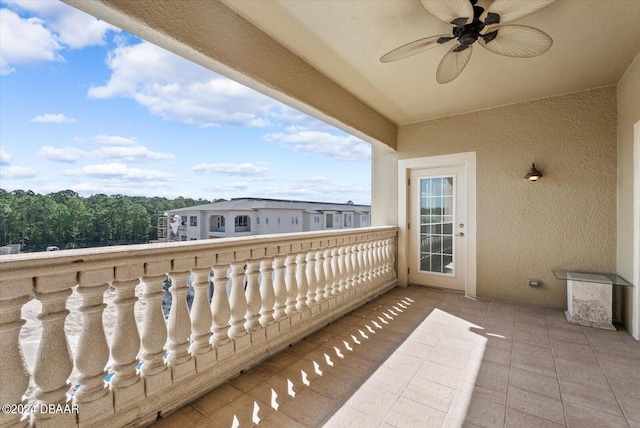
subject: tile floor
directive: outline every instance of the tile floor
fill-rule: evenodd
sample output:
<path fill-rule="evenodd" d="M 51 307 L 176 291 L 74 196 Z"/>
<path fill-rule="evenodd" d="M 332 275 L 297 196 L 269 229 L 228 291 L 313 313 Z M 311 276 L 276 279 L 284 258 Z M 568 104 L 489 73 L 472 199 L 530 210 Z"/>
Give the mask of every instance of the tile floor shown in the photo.
<path fill-rule="evenodd" d="M 624 331 L 609 331 L 568 324 L 562 311 L 514 304 L 494 300 L 470 299 L 459 294 L 420 287 L 394 289 L 210 393 L 154 424 L 154 428 L 171 427 L 241 427 L 258 425 L 262 427 L 461 427 L 640 427 L 640 344 Z"/>

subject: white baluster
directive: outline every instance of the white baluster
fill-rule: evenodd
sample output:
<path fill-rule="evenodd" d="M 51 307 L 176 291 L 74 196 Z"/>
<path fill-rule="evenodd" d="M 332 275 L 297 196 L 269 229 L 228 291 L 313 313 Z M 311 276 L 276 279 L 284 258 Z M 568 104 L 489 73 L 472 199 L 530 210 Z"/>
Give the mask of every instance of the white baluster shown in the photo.
<path fill-rule="evenodd" d="M 373 276 L 374 266 L 373 249 L 373 245 L 371 241 L 366 243 L 366 252 L 367 268 L 366 272 L 368 285 L 369 286 L 373 285 L 374 275 Z"/>
<path fill-rule="evenodd" d="M 142 279 L 145 289 L 143 296 L 145 303 L 145 311 L 141 331 L 141 353 L 140 357 L 142 362 L 141 373 L 145 383 L 145 390 L 146 396 L 150 396 L 171 384 L 171 372 L 165 364 L 164 355 L 164 346 L 167 340 L 167 330 L 162 308 L 163 284 L 166 279 L 166 275 L 145 275 Z"/>
<path fill-rule="evenodd" d="M 378 251 L 380 242 L 377 240 L 371 242 L 371 253 L 372 259 L 371 266 L 372 266 L 371 273 L 371 277 L 376 285 L 380 276 L 380 260 L 378 257 Z"/>
<path fill-rule="evenodd" d="M 140 346 L 140 338 L 135 318 L 134 308 L 137 298 L 135 294 L 139 279 L 126 281 L 116 280 L 112 284 L 116 291 L 115 304 L 117 309 L 116 324 L 113 333 L 111 347 L 111 354 L 114 364 L 111 369 L 115 372 L 110 382 L 114 396 L 114 403 L 116 412 L 122 406 L 130 405 L 144 398 L 144 384 L 136 371 L 137 357 Z M 118 276 L 118 268 L 116 268 L 116 279 Z"/>
<path fill-rule="evenodd" d="M 368 255 L 367 242 L 363 242 L 361 248 L 360 255 L 362 259 L 360 264 L 361 268 L 361 284 L 366 288 L 368 285 L 368 272 L 369 264 Z"/>
<path fill-rule="evenodd" d="M 65 320 L 70 311 L 66 309 L 66 301 L 72 292 L 71 287 L 76 284 L 76 274 L 72 274 L 65 276 L 49 277 L 45 278 L 41 277 L 36 278 L 36 299 L 42 303 L 42 311 L 37 317 L 42 323 L 42 334 L 37 353 L 34 369 L 33 378 L 37 387 L 33 396 L 39 404 L 64 404 L 68 401 L 67 391 L 71 388 L 68 380 L 73 368 L 71 353 L 64 328 Z M 62 414 L 42 413 L 38 404 L 36 412 L 31 415 L 31 423 L 40 426 L 55 426 L 59 424 L 74 423 L 76 419 L 74 414 L 66 415 Z"/>
<path fill-rule="evenodd" d="M 352 250 L 352 246 L 353 245 L 349 244 L 344 247 L 344 260 L 345 270 L 344 274 L 345 282 L 345 288 L 349 296 L 353 295 L 354 290 L 353 277 Z"/>
<path fill-rule="evenodd" d="M 389 241 L 388 251 L 389 257 L 389 267 L 390 275 L 394 278 L 396 277 L 395 262 L 395 254 L 396 242 L 395 238 L 390 238 Z"/>
<path fill-rule="evenodd" d="M 208 295 L 208 291 L 211 284 L 209 277 L 212 268 L 196 268 L 191 270 L 194 279 L 192 285 L 194 289 L 194 297 L 190 315 L 191 323 L 191 345 L 189 349 L 191 355 L 195 357 L 196 361 L 196 370 L 201 371 L 215 360 L 215 353 L 212 348 L 210 341 L 211 335 L 212 315 Z"/>
<path fill-rule="evenodd" d="M 381 270 L 381 264 L 380 251 L 381 241 L 378 239 L 373 242 L 374 248 L 374 254 L 373 252 L 374 260 L 374 265 L 375 267 L 374 272 L 374 276 L 376 280 L 376 282 L 380 282 Z"/>
<path fill-rule="evenodd" d="M 171 368 L 173 381 L 175 382 L 195 370 L 195 362 L 189 352 L 189 337 L 191 333 L 191 326 L 186 298 L 187 290 L 187 280 L 190 275 L 190 271 L 183 271 L 175 272 L 171 271 L 168 275 L 171 281 L 171 286 L 169 289 L 172 299 L 169 316 L 167 323 L 167 363 Z"/>
<path fill-rule="evenodd" d="M 230 307 L 227 291 L 227 286 L 229 279 L 227 275 L 228 263 L 219 263 L 213 266 L 214 275 L 213 279 L 214 287 L 214 291 L 211 303 L 212 319 L 213 319 L 212 328 L 213 333 L 211 339 L 212 344 L 216 349 L 217 358 L 219 360 L 233 353 L 233 343 L 229 337 L 229 329 Z"/>
<path fill-rule="evenodd" d="M 382 281 L 385 277 L 386 273 L 386 240 L 383 238 L 378 240 L 378 250 L 379 266 L 378 273 Z"/>
<path fill-rule="evenodd" d="M 296 280 L 298 287 L 298 293 L 296 306 L 299 312 L 303 314 L 302 316 L 304 317 L 304 313 L 309 309 L 307 303 L 309 287 L 306 275 L 307 265 L 306 256 L 309 254 L 305 252 L 306 253 L 301 253 L 296 256 Z"/>
<path fill-rule="evenodd" d="M 311 308 L 312 314 L 314 314 L 317 303 L 317 296 L 316 292 L 318 284 L 317 280 L 316 271 L 316 251 L 309 251 L 306 255 L 306 276 L 308 287 L 307 302 L 306 300 L 307 306 Z"/>
<path fill-rule="evenodd" d="M 236 261 L 231 263 L 231 288 L 229 300 L 230 302 L 230 322 L 229 335 L 234 341 L 236 352 L 250 345 L 250 339 L 244 326 L 246 321 L 245 316 L 247 312 L 247 302 L 244 289 L 245 265 L 245 261 Z"/>
<path fill-rule="evenodd" d="M 286 269 L 285 276 L 285 283 L 287 295 L 285 312 L 290 317 L 295 318 L 298 313 L 297 305 L 298 287 L 296 275 L 297 265 L 296 261 L 297 255 L 293 254 L 286 255 L 285 264 Z"/>
<path fill-rule="evenodd" d="M 381 280 L 384 275 L 384 269 L 385 265 L 384 256 L 384 239 L 379 239 L 377 242 L 378 267 L 378 275 Z"/>
<path fill-rule="evenodd" d="M 261 314 L 260 321 L 261 325 L 266 326 L 274 324 L 275 320 L 273 316 L 274 311 L 275 299 L 272 276 L 273 272 L 272 266 L 273 260 L 269 258 L 261 261 L 260 264 L 261 282 L 260 287 L 262 302 L 260 313 Z"/>
<path fill-rule="evenodd" d="M 24 304 L 31 300 L 33 292 L 32 278 L 27 278 L 21 281 L 0 280 L 0 340 L 3 348 L 2 353 L 2 360 L 0 367 L 0 404 L 14 405 L 25 404 L 24 394 L 29 384 L 29 372 L 19 338 L 21 328 L 26 321 L 21 318 L 21 311 Z M 0 426 L 24 426 L 28 423 L 27 419 L 20 424 L 21 413 L 9 414 L 2 412 L 0 416 Z"/>
<path fill-rule="evenodd" d="M 363 243 L 359 243 L 358 246 L 357 259 L 358 257 L 358 284 L 361 288 L 366 284 L 366 267 L 365 246 Z"/>
<path fill-rule="evenodd" d="M 337 283 L 338 290 L 338 294 L 343 295 L 343 299 L 345 293 L 348 293 L 347 288 L 347 274 L 346 269 L 345 250 L 344 246 L 340 246 L 337 250 L 337 255 L 338 279 Z"/>
<path fill-rule="evenodd" d="M 340 278 L 339 259 L 338 248 L 334 246 L 331 250 L 331 265 L 332 275 L 331 294 L 335 297 L 341 294 L 340 289 Z"/>
<path fill-rule="evenodd" d="M 325 251 L 321 249 L 316 252 L 316 276 L 317 280 L 316 282 L 317 286 L 316 291 L 316 302 L 322 306 L 322 303 L 326 302 L 325 292 L 326 282 L 324 263 L 325 261 L 324 257 Z"/>
<path fill-rule="evenodd" d="M 358 244 L 353 244 L 352 249 L 351 262 L 353 266 L 352 279 L 353 286 L 357 294 L 360 285 L 360 273 L 362 270 L 360 267 L 360 256 L 359 258 L 360 250 Z"/>
<path fill-rule="evenodd" d="M 284 264 L 285 260 L 285 256 L 276 256 L 274 259 L 274 284 L 273 282 L 275 296 L 274 317 L 278 322 L 283 321 L 287 317 L 285 309 L 286 309 L 286 305 L 287 293 L 285 279 L 285 269 Z"/>
<path fill-rule="evenodd" d="M 362 278 L 364 283 L 366 287 L 369 287 L 369 283 L 371 282 L 370 272 L 371 266 L 371 259 L 369 258 L 369 254 L 370 250 L 368 241 L 362 244 L 362 261 L 363 265 Z"/>
<path fill-rule="evenodd" d="M 391 240 L 387 238 L 383 242 L 383 258 L 384 262 L 383 273 L 385 277 L 391 277 L 391 266 L 390 262 L 391 258 Z"/>
<path fill-rule="evenodd" d="M 95 416 L 113 412 L 113 397 L 104 380 L 107 373 L 105 367 L 109 359 L 109 350 L 102 320 L 103 311 L 106 306 L 104 302 L 104 293 L 109 287 L 107 283 L 113 279 L 113 269 L 103 269 L 105 270 L 80 272 L 78 292 L 82 297 L 83 304 L 80 309 L 84 319 L 75 357 L 75 365 L 80 375 L 77 382 L 81 385 L 75 395 L 74 401 L 80 405 L 78 417 L 80 421 L 90 419 Z"/>
<path fill-rule="evenodd" d="M 336 302 L 332 295 L 334 279 L 332 267 L 332 248 L 326 248 L 324 254 L 324 274 L 326 281 L 324 288 L 324 295 L 330 306 Z"/>
<path fill-rule="evenodd" d="M 261 304 L 260 292 L 258 279 L 259 275 L 259 262 L 254 260 L 248 260 L 246 272 L 247 280 L 247 287 L 246 292 L 247 304 L 247 308 L 245 328 L 250 332 L 255 332 L 261 328 L 259 320 Z"/>
<path fill-rule="evenodd" d="M 279 332 L 278 325 L 274 317 L 275 295 L 272 276 L 273 276 L 273 259 L 267 258 L 260 261 L 260 274 L 261 278 L 260 285 L 260 291 L 262 302 L 259 321 L 266 331 L 266 337 L 268 339 Z"/>
<path fill-rule="evenodd" d="M 248 260 L 246 270 L 247 282 L 246 293 L 247 305 L 246 320 L 245 327 L 251 337 L 251 343 L 254 344 L 266 340 L 265 332 L 263 331 L 259 320 L 262 301 L 260 293 L 259 270 L 260 262 L 256 260 Z"/>

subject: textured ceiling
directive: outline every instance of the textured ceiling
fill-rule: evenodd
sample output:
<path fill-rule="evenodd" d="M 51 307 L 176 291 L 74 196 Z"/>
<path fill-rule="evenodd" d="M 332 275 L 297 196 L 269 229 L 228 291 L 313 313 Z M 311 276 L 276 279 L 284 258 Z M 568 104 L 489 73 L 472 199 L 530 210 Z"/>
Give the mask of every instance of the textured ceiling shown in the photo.
<path fill-rule="evenodd" d="M 380 56 L 397 47 L 420 38 L 449 33 L 451 28 L 430 15 L 417 0 L 223 0 L 227 5 L 283 45 L 395 123 L 403 124 L 484 109 L 539 98 L 615 84 L 640 50 L 640 0 L 559 0 L 544 9 L 512 23 L 536 27 L 550 35 L 554 41 L 552 48 L 540 57 L 525 59 L 503 57 L 485 50 L 476 42 L 470 63 L 458 78 L 448 84 L 437 84 L 435 75 L 438 63 L 451 46 L 440 46 L 412 57 L 386 64 L 379 63 Z M 478 4 L 485 7 L 491 2 L 480 0 Z"/>

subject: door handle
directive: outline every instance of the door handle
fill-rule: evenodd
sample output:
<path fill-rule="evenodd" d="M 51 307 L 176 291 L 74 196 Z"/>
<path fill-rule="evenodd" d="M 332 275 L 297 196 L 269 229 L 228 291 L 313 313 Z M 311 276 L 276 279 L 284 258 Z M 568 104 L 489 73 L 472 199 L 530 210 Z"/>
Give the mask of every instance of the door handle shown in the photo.
<path fill-rule="evenodd" d="M 464 233 L 461 232 L 456 235 L 456 236 L 463 237 L 464 237 Z"/>

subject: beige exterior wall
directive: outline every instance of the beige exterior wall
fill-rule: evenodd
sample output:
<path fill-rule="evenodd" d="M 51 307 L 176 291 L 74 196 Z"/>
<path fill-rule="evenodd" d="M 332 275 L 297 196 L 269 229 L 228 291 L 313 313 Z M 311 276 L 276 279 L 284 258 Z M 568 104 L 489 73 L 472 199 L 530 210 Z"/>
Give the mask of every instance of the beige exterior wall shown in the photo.
<path fill-rule="evenodd" d="M 397 154 L 374 147 L 372 208 L 375 224 L 397 224 L 397 160 L 472 151 L 477 151 L 477 294 L 481 296 L 555 307 L 566 307 L 566 283 L 554 279 L 550 269 L 555 267 L 591 271 L 615 271 L 616 261 L 616 87 L 598 89 L 538 100 L 473 113 L 406 125 L 399 127 Z M 537 185 L 530 185 L 523 178 L 533 161 L 545 176 Z M 526 284 L 528 278 L 543 280 L 543 287 L 530 289 Z"/>
<path fill-rule="evenodd" d="M 618 198 L 617 269 L 618 273 L 630 282 L 634 281 L 634 257 L 636 257 L 635 265 L 640 264 L 639 255 L 633 253 L 633 240 L 634 232 L 633 227 L 634 171 L 634 125 L 640 121 L 640 55 L 638 55 L 622 77 L 617 86 L 617 109 L 618 113 L 617 130 L 618 170 Z M 635 289 L 625 289 L 625 301 L 624 320 L 628 330 L 637 338 L 639 338 L 638 314 L 640 303 L 639 283 L 635 283 Z M 640 189 L 635 188 L 636 199 L 639 197 Z M 635 305 L 635 320 L 631 319 Z"/>
<path fill-rule="evenodd" d="M 397 188 L 398 166 L 397 162 L 399 158 L 397 153 L 380 144 L 372 144 L 372 167 L 371 188 L 372 186 L 371 220 L 372 226 L 398 225 L 398 205 Z"/>

